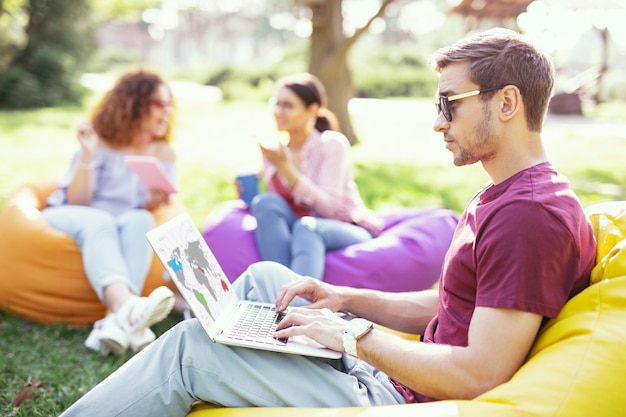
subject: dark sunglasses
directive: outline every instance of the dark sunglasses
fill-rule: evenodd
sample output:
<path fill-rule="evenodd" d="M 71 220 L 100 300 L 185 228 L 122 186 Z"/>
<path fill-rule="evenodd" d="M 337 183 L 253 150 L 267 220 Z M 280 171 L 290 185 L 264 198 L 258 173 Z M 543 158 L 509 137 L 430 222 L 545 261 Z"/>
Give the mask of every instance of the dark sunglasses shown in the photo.
<path fill-rule="evenodd" d="M 452 122 L 452 114 L 450 108 L 450 104 L 458 100 L 497 90 L 504 88 L 504 86 L 499 86 L 501 87 L 496 87 L 479 90 L 474 90 L 469 92 L 453 95 L 448 97 L 444 96 L 439 96 L 438 101 L 434 104 L 437 110 L 437 114 L 443 113 L 444 117 L 448 122 Z"/>

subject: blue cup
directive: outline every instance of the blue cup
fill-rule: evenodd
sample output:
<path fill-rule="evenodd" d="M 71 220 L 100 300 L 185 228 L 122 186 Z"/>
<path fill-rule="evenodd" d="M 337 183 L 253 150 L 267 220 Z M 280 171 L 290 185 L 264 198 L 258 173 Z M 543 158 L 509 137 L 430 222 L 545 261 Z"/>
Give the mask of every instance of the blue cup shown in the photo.
<path fill-rule="evenodd" d="M 236 178 L 239 198 L 249 205 L 252 199 L 258 194 L 259 190 L 259 180 L 257 174 L 253 173 L 254 174 L 250 174 L 238 175 Z"/>

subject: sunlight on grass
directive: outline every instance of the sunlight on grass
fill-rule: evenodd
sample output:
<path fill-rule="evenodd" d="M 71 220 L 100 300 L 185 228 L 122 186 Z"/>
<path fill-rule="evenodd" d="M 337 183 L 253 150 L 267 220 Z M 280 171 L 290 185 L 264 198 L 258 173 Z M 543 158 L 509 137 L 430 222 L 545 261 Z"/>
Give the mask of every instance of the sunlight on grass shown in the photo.
<path fill-rule="evenodd" d="M 475 190 L 488 180 L 480 165 L 454 168 L 450 153 L 445 149 L 441 135 L 433 131 L 434 110 L 431 100 L 356 100 L 351 101 L 350 108 L 359 142 L 352 150 L 357 180 L 368 206 L 386 212 L 402 206 L 426 207 L 441 204 L 460 212 Z M 252 138 L 255 134 L 261 137 L 276 135 L 271 109 L 263 102 L 216 103 L 209 101 L 179 101 L 174 146 L 177 150 L 180 174 L 180 197 L 197 224 L 202 224 L 206 216 L 218 203 L 236 197 L 233 179 L 237 170 L 260 168 L 260 155 Z M 603 199 L 625 199 L 624 187 L 626 183 L 621 156 L 626 154 L 626 121 L 599 121 L 577 117 L 549 116 L 544 129 L 545 146 L 553 162 L 569 177 L 585 205 Z M 9 157 L 0 166 L 0 205 L 21 183 L 59 178 L 66 169 L 71 154 L 77 147 L 74 128 L 84 113 L 82 109 L 70 108 L 0 113 L 0 136 L 8 150 Z"/>

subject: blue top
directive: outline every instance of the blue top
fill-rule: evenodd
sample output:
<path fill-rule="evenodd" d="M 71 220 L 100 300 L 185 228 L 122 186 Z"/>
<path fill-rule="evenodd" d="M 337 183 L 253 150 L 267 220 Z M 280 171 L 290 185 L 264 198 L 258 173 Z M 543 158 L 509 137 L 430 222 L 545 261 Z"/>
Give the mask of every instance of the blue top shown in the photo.
<path fill-rule="evenodd" d="M 143 207 L 150 191 L 145 187 L 138 177 L 127 165 L 124 160 L 125 153 L 99 147 L 94 154 L 93 167 L 94 195 L 90 206 L 101 209 L 115 216 L 128 210 Z M 58 206 L 68 204 L 67 200 L 66 191 L 73 178 L 78 167 L 78 161 L 81 154 L 80 149 L 73 156 L 70 168 L 57 184 L 61 187 L 50 195 L 47 202 L 50 206 Z M 177 171 L 175 163 L 160 161 L 161 165 L 172 182 L 176 184 Z"/>

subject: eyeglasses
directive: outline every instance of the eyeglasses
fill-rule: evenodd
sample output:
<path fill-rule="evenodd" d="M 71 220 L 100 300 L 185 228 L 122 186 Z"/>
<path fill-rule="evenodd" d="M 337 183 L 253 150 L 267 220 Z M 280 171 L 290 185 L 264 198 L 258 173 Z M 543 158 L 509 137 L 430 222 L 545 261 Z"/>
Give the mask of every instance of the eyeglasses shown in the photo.
<path fill-rule="evenodd" d="M 168 100 L 164 100 L 156 98 L 150 98 L 148 101 L 150 104 L 160 109 L 170 108 L 173 107 L 173 102 Z"/>
<path fill-rule="evenodd" d="M 455 95 L 447 97 L 443 96 L 438 97 L 438 102 L 434 103 L 437 110 L 437 114 L 443 113 L 444 117 L 448 122 L 452 122 L 452 115 L 450 107 L 450 104 L 458 100 L 478 95 L 489 92 L 498 90 L 504 88 L 504 86 L 499 86 L 501 87 L 496 87 L 479 90 L 475 90 L 468 92 Z"/>
<path fill-rule="evenodd" d="M 289 112 L 295 109 L 295 107 L 296 107 L 294 103 L 289 101 L 283 101 L 279 100 L 275 97 L 273 97 L 269 99 L 270 106 L 271 105 L 275 108 L 281 110 L 279 111 Z"/>

